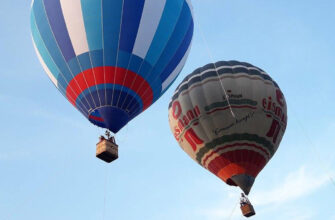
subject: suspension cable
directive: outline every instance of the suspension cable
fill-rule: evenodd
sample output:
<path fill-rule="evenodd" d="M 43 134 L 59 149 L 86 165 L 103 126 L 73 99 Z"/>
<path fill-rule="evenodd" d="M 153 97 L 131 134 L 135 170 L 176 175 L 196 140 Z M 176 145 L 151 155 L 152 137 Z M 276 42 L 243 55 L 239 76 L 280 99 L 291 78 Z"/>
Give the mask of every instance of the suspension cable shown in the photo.
<path fill-rule="evenodd" d="M 201 36 L 202 39 L 206 48 L 208 54 L 210 58 L 212 63 L 213 63 L 215 70 L 216 73 L 220 81 L 220 84 L 224 92 L 224 95 L 227 101 L 227 103 L 229 107 L 231 114 L 234 117 L 232 118 L 236 118 L 236 117 L 232 109 L 229 99 L 229 95 L 228 95 L 218 72 L 218 70 L 216 64 L 214 60 L 214 57 L 212 52 L 207 41 L 201 26 L 200 22 L 198 22 L 198 25 Z"/>
<path fill-rule="evenodd" d="M 239 201 L 238 201 L 233 208 L 228 218 L 228 220 L 231 220 L 236 209 L 239 203 Z"/>
<path fill-rule="evenodd" d="M 321 169 L 326 170 L 326 166 L 324 162 L 324 160 L 322 160 L 320 154 L 317 150 L 316 146 L 308 134 L 301 122 L 296 113 L 294 109 L 292 108 L 291 110 L 293 113 L 297 123 L 300 128 L 300 129 L 308 142 L 310 147 L 314 154 L 314 158 L 315 158 L 319 161 L 319 165 Z M 329 180 L 335 188 L 335 181 L 333 177 L 328 173 L 326 175 L 328 176 Z"/>
<path fill-rule="evenodd" d="M 103 207 L 102 220 L 106 219 L 105 218 L 105 214 L 106 208 L 107 198 L 106 193 L 107 193 L 108 177 L 108 165 L 104 166 L 106 167 L 105 170 L 105 176 L 104 191 L 104 203 Z"/>

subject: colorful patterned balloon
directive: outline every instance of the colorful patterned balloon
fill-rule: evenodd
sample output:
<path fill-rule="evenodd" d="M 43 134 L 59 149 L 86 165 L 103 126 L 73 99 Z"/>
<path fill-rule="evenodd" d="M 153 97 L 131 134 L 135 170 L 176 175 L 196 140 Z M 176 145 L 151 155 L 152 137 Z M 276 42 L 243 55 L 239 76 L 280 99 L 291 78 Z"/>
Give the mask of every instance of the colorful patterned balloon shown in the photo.
<path fill-rule="evenodd" d="M 63 95 L 87 118 L 95 125 L 108 129 L 116 133 L 133 118 L 142 112 L 158 99 L 172 83 L 184 66 L 189 52 L 193 33 L 193 18 L 190 0 L 33 0 L 31 14 L 31 28 L 34 45 L 40 61 L 51 80 Z"/>
<path fill-rule="evenodd" d="M 238 186 L 248 195 L 256 177 L 275 153 L 280 143 L 286 128 L 287 120 L 287 112 L 285 99 L 276 82 L 264 71 L 247 63 L 234 61 L 211 63 L 196 70 L 185 78 L 177 88 L 169 106 L 169 123 L 174 136 L 182 148 L 191 158 L 230 185 Z"/>

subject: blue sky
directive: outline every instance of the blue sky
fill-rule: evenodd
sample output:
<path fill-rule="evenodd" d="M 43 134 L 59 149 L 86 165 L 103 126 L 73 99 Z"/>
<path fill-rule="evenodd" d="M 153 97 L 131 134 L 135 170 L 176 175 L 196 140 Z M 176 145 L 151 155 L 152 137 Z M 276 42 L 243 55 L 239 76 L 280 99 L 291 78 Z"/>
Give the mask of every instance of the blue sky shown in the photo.
<path fill-rule="evenodd" d="M 237 204 L 240 191 L 236 188 L 229 187 L 210 173 L 195 163 L 181 150 L 170 132 L 167 116 L 168 103 L 175 88 L 182 79 L 196 68 L 213 61 L 234 59 L 249 62 L 265 70 L 277 81 L 286 97 L 288 108 L 288 126 L 279 150 L 257 179 L 250 195 L 257 212 L 255 219 L 293 219 L 297 220 L 320 219 L 335 220 L 333 204 L 335 185 L 329 178 L 335 179 L 335 154 L 334 145 L 335 115 L 333 97 L 335 93 L 335 80 L 334 61 L 335 41 L 334 14 L 335 2 L 330 0 L 280 1 L 256 0 L 252 1 L 240 0 L 225 1 L 219 0 L 193 0 L 196 24 L 193 46 L 189 58 L 180 76 L 162 98 L 118 133 L 117 138 L 120 148 L 120 158 L 114 163 L 107 165 L 95 158 L 95 145 L 102 130 L 92 125 L 64 99 L 47 77 L 37 59 L 31 41 L 29 19 L 30 1 L 2 1 L 0 11 L 0 66 L 0 113 L 1 117 L 0 132 L 0 219 L 7 220 L 29 219 L 42 220 L 104 219 L 123 220 L 143 219 L 150 220 L 203 220 L 242 219 Z M 208 54 L 205 41 L 212 55 Z M 207 40 L 202 39 L 200 29 Z"/>

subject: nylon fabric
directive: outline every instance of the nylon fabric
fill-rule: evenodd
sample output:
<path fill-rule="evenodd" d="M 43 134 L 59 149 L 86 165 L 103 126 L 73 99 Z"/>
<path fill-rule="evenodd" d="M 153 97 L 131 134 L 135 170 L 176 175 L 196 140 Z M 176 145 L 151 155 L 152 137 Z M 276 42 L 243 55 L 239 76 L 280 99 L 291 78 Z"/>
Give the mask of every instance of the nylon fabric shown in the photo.
<path fill-rule="evenodd" d="M 115 134 L 133 118 L 145 110 L 159 98 L 173 82 L 179 74 L 186 61 L 190 48 L 193 35 L 193 16 L 192 7 L 189 0 L 75 0 L 71 1 L 61 0 L 33 0 L 31 8 L 31 31 L 37 54 L 44 69 L 52 81 L 64 96 L 90 121 L 97 126 L 109 129 Z M 117 121 L 118 116 L 123 120 Z"/>
<path fill-rule="evenodd" d="M 169 106 L 169 122 L 171 130 L 182 149 L 194 160 L 224 181 L 229 185 L 239 186 L 244 192 L 248 194 L 257 176 L 274 154 L 278 148 L 285 131 L 287 122 L 287 108 L 284 96 L 277 84 L 269 75 L 262 70 L 247 63 L 235 61 L 221 62 L 209 64 L 196 70 L 185 78 L 176 89 Z M 230 108 L 234 111 L 236 117 L 231 116 Z M 223 87 L 227 91 L 228 97 L 224 94 Z"/>

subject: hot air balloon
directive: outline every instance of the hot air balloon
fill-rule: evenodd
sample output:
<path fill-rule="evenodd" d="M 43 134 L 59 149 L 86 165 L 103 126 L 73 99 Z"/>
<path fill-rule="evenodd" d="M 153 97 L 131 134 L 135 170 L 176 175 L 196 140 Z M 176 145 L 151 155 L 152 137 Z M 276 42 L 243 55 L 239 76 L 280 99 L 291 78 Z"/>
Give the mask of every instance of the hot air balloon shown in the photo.
<path fill-rule="evenodd" d="M 145 110 L 161 96 L 173 82 L 184 66 L 189 52 L 193 33 L 193 18 L 190 0 L 33 0 L 31 11 L 31 24 L 32 36 L 35 49 L 41 63 L 52 82 L 73 106 L 78 110 L 93 124 L 116 133 L 131 120 Z"/>
<path fill-rule="evenodd" d="M 287 112 L 285 98 L 276 82 L 266 73 L 261 69 L 245 62 L 231 61 L 222 61 L 214 64 L 212 63 L 197 69 L 186 77 L 176 89 L 169 106 L 169 122 L 172 133 L 184 151 L 199 164 L 217 176 L 229 185 L 240 187 L 244 193 L 248 195 L 257 176 L 272 157 L 278 148 L 285 131 L 287 122 Z"/>

